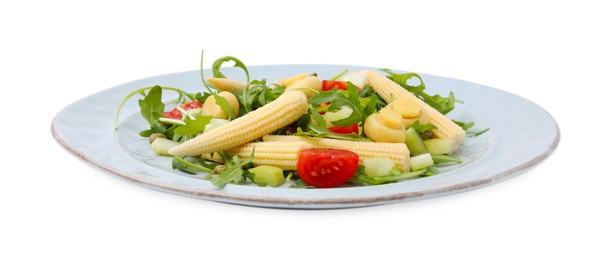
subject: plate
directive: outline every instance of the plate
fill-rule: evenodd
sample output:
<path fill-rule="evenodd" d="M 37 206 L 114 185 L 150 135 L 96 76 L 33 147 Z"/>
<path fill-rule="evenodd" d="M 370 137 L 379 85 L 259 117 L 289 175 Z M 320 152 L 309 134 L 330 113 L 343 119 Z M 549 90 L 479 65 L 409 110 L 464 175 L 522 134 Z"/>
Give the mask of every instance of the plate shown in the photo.
<path fill-rule="evenodd" d="M 155 155 L 149 148 L 148 140 L 138 136 L 138 132 L 149 127 L 140 115 L 136 97 L 129 100 L 121 111 L 118 128 L 113 130 L 114 114 L 119 103 L 126 95 L 139 88 L 156 85 L 177 87 L 190 92 L 204 92 L 198 71 L 188 71 L 151 77 L 126 83 L 89 96 L 69 105 L 58 113 L 52 123 L 52 133 L 59 144 L 82 160 L 102 170 L 136 184 L 156 190 L 202 199 L 243 205 L 282 208 L 309 208 L 314 209 L 360 207 L 418 200 L 453 194 L 487 186 L 520 174 L 537 165 L 551 154 L 559 143 L 560 136 L 558 126 L 552 116 L 539 106 L 528 100 L 510 93 L 475 83 L 443 77 L 421 74 L 429 93 L 439 93 L 446 96 L 452 90 L 458 99 L 465 101 L 447 116 L 460 121 L 474 121 L 478 129 L 491 128 L 487 132 L 476 137 L 468 136 L 455 155 L 465 162 L 455 166 L 441 168 L 441 173 L 430 177 L 396 183 L 374 186 L 319 189 L 292 189 L 286 184 L 278 188 L 260 187 L 253 185 L 228 185 L 223 189 L 218 189 L 199 175 L 190 175 L 171 169 L 171 159 Z M 268 66 L 252 66 L 248 68 L 252 78 L 272 80 L 304 72 L 309 73 L 316 72 L 322 78 L 329 78 L 346 68 L 352 71 L 375 68 L 344 65 L 272 65 Z M 228 78 L 243 79 L 243 72 L 235 68 L 227 68 L 222 71 Z M 211 75 L 211 70 L 204 70 L 204 75 Z M 164 99 L 171 100 L 169 94 L 164 93 Z"/>

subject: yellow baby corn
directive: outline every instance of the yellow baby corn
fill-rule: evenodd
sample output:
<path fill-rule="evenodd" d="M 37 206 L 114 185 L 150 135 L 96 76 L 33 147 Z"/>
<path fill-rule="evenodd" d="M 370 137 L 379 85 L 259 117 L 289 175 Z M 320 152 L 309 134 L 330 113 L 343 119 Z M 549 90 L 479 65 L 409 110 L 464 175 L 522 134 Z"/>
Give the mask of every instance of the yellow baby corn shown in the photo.
<path fill-rule="evenodd" d="M 368 158 L 385 157 L 393 160 L 397 168 L 404 172 L 409 171 L 409 159 L 410 153 L 406 145 L 402 143 L 391 143 L 369 142 L 364 142 L 311 137 L 282 135 L 268 135 L 263 137 L 263 142 L 305 142 L 315 148 L 328 148 L 348 150 L 352 151 L 359 155 L 359 164 L 362 165 L 363 159 Z"/>
<path fill-rule="evenodd" d="M 246 83 L 235 80 L 223 78 L 218 78 L 208 77 L 207 80 L 210 83 L 220 92 L 221 91 L 227 91 L 233 93 L 234 89 L 236 89 L 240 94 L 243 90 L 243 89 L 246 85 Z"/>
<path fill-rule="evenodd" d="M 305 78 L 308 76 L 306 73 L 301 73 L 296 75 L 295 75 L 289 78 L 285 79 L 281 82 L 281 85 L 288 87 L 295 82 Z"/>
<path fill-rule="evenodd" d="M 419 104 L 422 111 L 427 114 L 429 122 L 437 127 L 437 129 L 432 130 L 434 136 L 441 139 L 450 140 L 452 143 L 453 152 L 463 140 L 465 136 L 465 131 L 450 119 L 430 106 L 402 87 L 391 80 L 380 74 L 367 69 L 366 74 L 367 85 L 369 85 L 388 103 L 394 100 L 403 98 L 413 100 Z"/>
<path fill-rule="evenodd" d="M 170 154 L 182 156 L 183 155 L 191 155 L 191 156 L 227 150 L 252 141 L 288 125 L 298 119 L 307 111 L 308 107 L 307 99 L 303 93 L 299 91 L 287 91 L 275 100 L 226 124 L 222 125 L 181 144 L 169 150 Z"/>
<path fill-rule="evenodd" d="M 253 162 L 254 166 L 264 165 L 273 166 L 286 170 L 296 170 L 296 168 L 299 152 L 304 149 L 313 147 L 305 142 L 252 142 L 233 148 L 226 150 L 227 155 L 232 156 L 236 155 L 243 159 L 247 159 L 251 155 L 253 148 L 254 150 Z"/>

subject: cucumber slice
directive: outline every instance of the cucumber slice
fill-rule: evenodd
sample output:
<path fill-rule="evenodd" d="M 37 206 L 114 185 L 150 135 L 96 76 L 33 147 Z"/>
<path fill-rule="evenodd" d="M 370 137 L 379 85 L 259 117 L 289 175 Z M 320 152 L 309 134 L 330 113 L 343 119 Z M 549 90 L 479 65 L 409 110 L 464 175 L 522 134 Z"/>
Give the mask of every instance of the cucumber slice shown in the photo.
<path fill-rule="evenodd" d="M 410 127 L 412 128 L 407 129 L 406 132 L 406 140 L 405 142 L 411 154 L 412 155 L 416 155 L 428 153 L 428 150 L 425 145 L 424 142 L 421 137 L 414 128 Z"/>
<path fill-rule="evenodd" d="M 180 144 L 178 143 L 168 139 L 162 138 L 155 138 L 151 145 L 151 150 L 160 155 L 165 156 L 171 156 L 168 152 L 170 149 Z"/>
<path fill-rule="evenodd" d="M 452 148 L 452 144 L 450 140 L 439 139 L 437 138 L 431 138 L 433 139 L 428 139 L 423 141 L 424 144 L 430 153 L 433 155 L 449 154 L 453 152 Z"/>
<path fill-rule="evenodd" d="M 366 175 L 373 177 L 377 177 L 389 175 L 391 170 L 395 166 L 393 160 L 383 157 L 378 157 L 374 158 L 367 158 L 363 159 L 364 170 Z"/>
<path fill-rule="evenodd" d="M 410 158 L 410 167 L 411 171 L 416 171 L 427 168 L 434 165 L 434 162 L 432 156 L 428 153 L 424 153 L 426 154 L 421 154 Z"/>
<path fill-rule="evenodd" d="M 334 126 L 332 122 L 344 119 L 348 117 L 352 114 L 353 110 L 347 106 L 342 106 L 340 109 L 334 112 L 328 112 L 323 115 L 327 128 L 328 127 Z"/>
<path fill-rule="evenodd" d="M 216 118 L 212 118 L 209 123 L 205 126 L 204 133 L 209 131 L 213 129 L 228 123 L 229 121 L 230 120 Z"/>
<path fill-rule="evenodd" d="M 262 165 L 263 166 L 258 166 L 254 168 L 247 170 L 255 175 L 254 179 L 258 183 L 265 183 L 267 186 L 276 187 L 283 184 L 285 180 L 282 169 L 278 168 L 278 167 Z"/>

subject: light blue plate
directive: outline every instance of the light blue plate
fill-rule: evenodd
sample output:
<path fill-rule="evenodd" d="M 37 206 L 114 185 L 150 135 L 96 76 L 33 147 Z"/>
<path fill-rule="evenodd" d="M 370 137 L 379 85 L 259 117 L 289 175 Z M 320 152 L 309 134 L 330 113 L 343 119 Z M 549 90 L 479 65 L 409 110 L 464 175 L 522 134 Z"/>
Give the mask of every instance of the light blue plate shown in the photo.
<path fill-rule="evenodd" d="M 130 92 L 143 87 L 157 85 L 177 87 L 190 92 L 204 92 L 198 70 L 151 77 L 123 84 L 95 94 L 71 104 L 58 113 L 52 124 L 52 133 L 58 142 L 77 157 L 98 168 L 132 182 L 153 189 L 208 200 L 254 206 L 286 208 L 342 208 L 367 206 L 409 201 L 452 194 L 486 186 L 512 177 L 531 169 L 550 155 L 559 143 L 559 129 L 554 119 L 541 107 L 521 97 L 496 89 L 465 81 L 422 74 L 429 92 L 445 95 L 453 91 L 458 99 L 466 102 L 458 105 L 448 116 L 459 121 L 474 121 L 476 129 L 491 128 L 488 132 L 476 137 L 467 137 L 455 155 L 465 162 L 456 166 L 441 168 L 441 174 L 425 178 L 377 186 L 319 189 L 290 189 L 287 184 L 279 188 L 261 187 L 253 185 L 228 185 L 223 189 L 218 189 L 199 175 L 190 175 L 171 169 L 171 158 L 156 156 L 150 149 L 147 139 L 139 137 L 138 132 L 149 127 L 141 117 L 136 97 L 126 103 L 121 113 L 117 130 L 113 130 L 113 117 L 119 102 Z M 352 71 L 372 68 L 342 65 L 274 65 L 249 67 L 251 78 L 271 81 L 300 73 L 317 73 L 322 78 L 329 78 L 346 68 Z M 234 68 L 226 68 L 222 72 L 230 78 L 243 79 L 243 72 Z M 172 97 L 168 92 L 165 97 L 168 101 Z M 204 75 L 211 75 L 211 70 L 206 70 Z"/>

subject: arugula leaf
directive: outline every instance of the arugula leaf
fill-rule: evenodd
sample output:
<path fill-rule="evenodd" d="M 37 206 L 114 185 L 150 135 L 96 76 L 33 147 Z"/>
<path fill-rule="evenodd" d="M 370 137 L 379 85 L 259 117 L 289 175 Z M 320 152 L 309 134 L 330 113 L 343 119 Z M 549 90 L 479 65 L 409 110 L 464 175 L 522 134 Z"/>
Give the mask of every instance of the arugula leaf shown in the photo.
<path fill-rule="evenodd" d="M 195 95 L 186 92 L 182 90 L 177 88 L 167 87 L 155 85 L 156 86 L 141 88 L 132 92 L 125 97 L 120 103 L 115 113 L 114 122 L 114 129 L 117 129 L 118 122 L 118 118 L 121 110 L 124 104 L 132 97 L 137 94 L 144 96 L 146 96 L 145 90 L 150 90 L 157 87 L 161 88 L 163 90 L 173 91 L 178 93 L 178 98 L 168 103 L 178 103 L 185 102 L 187 97 L 191 100 L 195 100 Z"/>
<path fill-rule="evenodd" d="M 277 88 L 272 89 L 264 84 L 264 80 L 262 84 L 258 86 L 261 90 L 259 94 L 258 95 L 258 104 L 252 104 L 258 107 L 261 107 L 272 101 L 276 99 L 285 91 L 285 87 L 281 86 L 275 87 Z"/>
<path fill-rule="evenodd" d="M 403 173 L 395 167 L 391 170 L 394 174 L 384 176 L 374 177 L 368 176 L 364 171 L 364 166 L 359 166 L 355 174 L 349 181 L 351 183 L 363 186 L 366 185 L 377 185 L 395 182 L 409 179 L 413 179 L 418 178 L 424 174 L 428 173 L 428 169 L 424 169 L 417 171 Z"/>
<path fill-rule="evenodd" d="M 242 93 L 234 92 L 235 95 L 240 105 L 239 116 L 241 116 L 254 110 L 265 105 L 270 102 L 276 99 L 285 91 L 285 87 L 277 86 L 273 89 L 266 85 L 266 80 L 254 80 L 248 84 L 248 86 L 243 89 Z"/>
<path fill-rule="evenodd" d="M 344 69 L 344 70 L 340 72 L 334 76 L 329 79 L 330 81 L 334 81 L 338 79 L 344 75 L 348 72 L 348 69 Z"/>
<path fill-rule="evenodd" d="M 242 162 L 237 155 L 230 159 L 225 161 L 225 168 L 218 174 L 209 174 L 205 179 L 210 181 L 216 186 L 220 188 L 225 188 L 223 187 L 230 183 L 238 184 L 242 184 L 245 176 L 244 175 L 246 171 L 244 171 L 243 167 L 251 163 L 253 159 L 254 153 L 254 148 L 252 152 L 248 159 Z"/>
<path fill-rule="evenodd" d="M 482 134 L 483 134 L 489 130 L 491 129 L 489 128 L 484 129 L 479 131 L 466 131 L 466 133 L 472 135 L 474 137 L 478 136 Z"/>
<path fill-rule="evenodd" d="M 175 169 L 191 174 L 195 175 L 198 171 L 210 173 L 213 171 L 209 169 L 196 164 L 196 163 L 187 160 L 187 158 L 194 159 L 191 157 L 182 157 L 174 156 L 172 162 L 172 168 Z"/>
<path fill-rule="evenodd" d="M 231 61 L 233 61 L 236 63 L 232 66 L 234 67 L 238 67 L 242 69 L 246 74 L 247 78 L 247 82 L 250 82 L 249 73 L 247 68 L 243 62 L 236 58 L 231 56 L 226 56 L 219 58 L 215 61 L 214 62 L 212 66 L 213 76 L 217 78 L 226 78 L 226 76 L 220 72 L 220 69 L 223 63 Z"/>
<path fill-rule="evenodd" d="M 422 125 L 420 124 L 419 120 L 415 120 L 410 127 L 414 128 L 415 130 L 420 136 L 423 140 L 426 140 L 432 138 L 433 136 L 432 130 L 437 128 L 436 126 L 430 123 L 429 123 Z"/>
<path fill-rule="evenodd" d="M 140 133 L 149 135 L 154 132 L 157 133 L 164 133 L 166 129 L 165 125 L 158 121 L 165 109 L 165 104 L 161 101 L 162 95 L 162 89 L 159 85 L 152 87 L 143 99 L 138 100 L 139 105 L 141 114 L 145 120 L 149 123 L 151 127 L 151 131 L 145 131 Z"/>
<path fill-rule="evenodd" d="M 152 129 L 146 129 L 148 130 L 144 130 L 140 132 L 139 131 L 139 136 L 144 137 L 148 137 L 156 132 Z"/>
<path fill-rule="evenodd" d="M 469 122 L 467 123 L 455 120 L 451 120 L 459 126 L 465 131 L 469 130 L 470 128 L 474 126 L 474 122 Z"/>
<path fill-rule="evenodd" d="M 476 124 L 473 122 L 472 121 L 467 123 L 455 120 L 451 120 L 459 126 L 465 131 L 467 132 L 465 133 L 474 137 L 478 136 L 486 132 L 491 128 L 487 128 L 482 130 L 468 130 L 470 129 Z"/>
<path fill-rule="evenodd" d="M 443 97 L 437 94 L 432 96 L 423 91 L 426 89 L 425 84 L 422 78 L 418 74 L 414 73 L 395 73 L 388 69 L 379 69 L 389 74 L 387 77 L 403 87 L 404 88 L 443 114 L 446 114 L 453 110 L 455 106 L 455 97 L 452 91 L 447 97 Z M 407 82 L 415 78 L 419 80 L 419 85 L 413 86 Z"/>
<path fill-rule="evenodd" d="M 429 123 L 422 125 L 420 124 L 419 120 L 417 120 L 409 127 L 413 127 L 419 134 L 438 128 L 436 126 L 430 123 Z"/>
<path fill-rule="evenodd" d="M 146 121 L 151 125 L 157 120 L 159 116 L 155 116 L 155 113 L 160 115 L 164 112 L 165 104 L 161 100 L 162 95 L 162 91 L 161 87 L 157 85 L 150 89 L 146 96 L 138 101 L 141 110 L 141 114 Z"/>
<path fill-rule="evenodd" d="M 216 104 L 220 106 L 221 110 L 228 116 L 229 120 L 236 118 L 236 115 L 234 115 L 234 110 L 232 105 L 223 97 L 215 93 L 213 93 L 213 95 L 215 99 Z"/>
<path fill-rule="evenodd" d="M 203 104 L 207 99 L 208 97 L 212 95 L 212 93 L 210 92 L 200 92 L 195 95 L 195 97 L 199 102 Z"/>
<path fill-rule="evenodd" d="M 353 111 L 351 115 L 343 119 L 331 122 L 335 125 L 346 127 L 353 124 L 363 122 L 367 116 L 374 112 L 374 108 L 377 104 L 367 104 L 365 111 L 360 102 L 360 97 L 356 86 L 350 82 L 348 84 L 347 97 L 342 90 L 335 89 L 321 92 L 313 97 L 309 98 L 308 102 L 314 105 L 318 105 L 329 102 L 328 111 L 334 111 L 344 106 L 350 107 Z M 370 99 L 368 103 L 372 103 Z"/>
<path fill-rule="evenodd" d="M 187 125 L 180 126 L 174 129 L 174 133 L 183 136 L 193 137 L 197 134 L 203 131 L 207 125 L 210 121 L 212 117 L 208 116 L 203 116 L 199 115 L 194 118 L 196 119 L 191 119 L 187 117 L 184 121 Z"/>
<path fill-rule="evenodd" d="M 289 186 L 289 188 L 304 189 L 315 189 L 315 187 L 314 186 L 310 186 L 305 183 L 302 179 L 299 179 L 295 181 L 293 185 Z"/>
<path fill-rule="evenodd" d="M 367 105 L 369 100 L 374 98 L 376 105 L 375 109 L 378 111 L 382 109 L 387 106 L 387 103 L 381 98 L 379 96 L 371 87 L 367 86 L 361 89 L 359 94 L 361 98 L 361 103 L 364 101 Z"/>
<path fill-rule="evenodd" d="M 377 111 L 377 104 L 378 102 L 377 95 L 372 95 L 372 96 L 365 98 L 360 98 L 361 104 L 363 100 L 364 102 L 365 100 L 366 104 L 363 109 L 364 119 Z"/>
<path fill-rule="evenodd" d="M 257 85 L 258 84 L 253 82 L 244 87 L 242 93 L 234 92 L 238 101 L 240 105 L 239 113 L 239 117 L 250 112 L 253 110 L 253 102 L 256 97 L 256 90 L 258 89 Z"/>
<path fill-rule="evenodd" d="M 346 134 L 338 134 L 331 131 L 327 128 L 326 123 L 322 116 L 318 112 L 311 104 L 309 109 L 312 120 L 307 123 L 307 127 L 308 131 L 304 132 L 300 127 L 297 128 L 297 132 L 293 135 L 301 136 L 326 137 L 336 139 L 358 141 L 366 141 L 371 142 L 371 140 L 360 135 L 354 133 Z"/>

